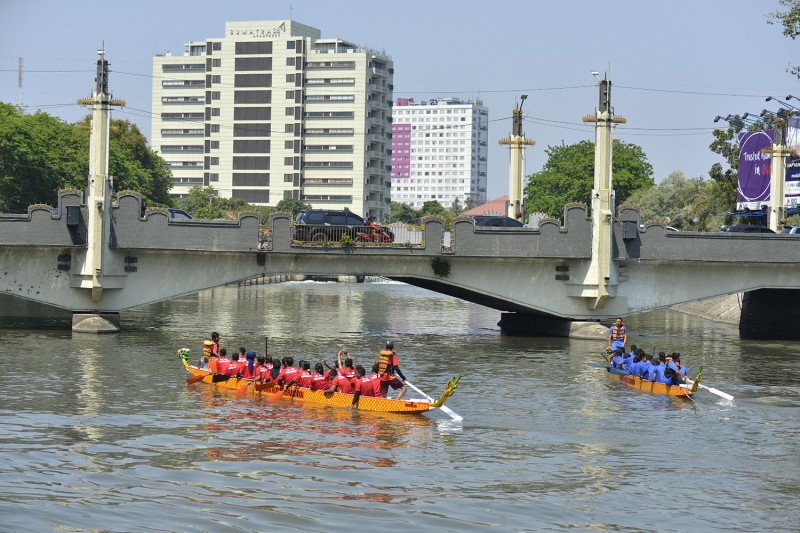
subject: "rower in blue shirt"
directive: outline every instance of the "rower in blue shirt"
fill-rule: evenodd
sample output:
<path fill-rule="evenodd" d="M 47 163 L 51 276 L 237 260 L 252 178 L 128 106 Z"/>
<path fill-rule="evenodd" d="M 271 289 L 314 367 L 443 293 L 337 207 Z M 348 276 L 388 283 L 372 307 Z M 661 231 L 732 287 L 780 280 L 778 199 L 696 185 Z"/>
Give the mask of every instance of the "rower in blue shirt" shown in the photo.
<path fill-rule="evenodd" d="M 633 345 L 631 351 L 623 360 L 621 367 L 629 374 L 633 374 L 633 369 L 632 367 L 634 360 L 635 355 L 637 351 L 635 345 Z"/>
<path fill-rule="evenodd" d="M 636 374 L 643 379 L 648 381 L 652 381 L 654 369 L 651 363 L 651 354 L 643 354 L 642 359 L 639 364 L 636 370 Z"/>
<path fill-rule="evenodd" d="M 612 367 L 619 369 L 624 361 L 623 352 L 621 349 L 618 349 L 613 352 L 613 357 L 610 362 Z"/>
<path fill-rule="evenodd" d="M 666 356 L 664 352 L 659 352 L 658 363 L 653 370 L 654 370 L 654 381 L 660 383 L 668 384 L 665 376 L 666 364 Z"/>

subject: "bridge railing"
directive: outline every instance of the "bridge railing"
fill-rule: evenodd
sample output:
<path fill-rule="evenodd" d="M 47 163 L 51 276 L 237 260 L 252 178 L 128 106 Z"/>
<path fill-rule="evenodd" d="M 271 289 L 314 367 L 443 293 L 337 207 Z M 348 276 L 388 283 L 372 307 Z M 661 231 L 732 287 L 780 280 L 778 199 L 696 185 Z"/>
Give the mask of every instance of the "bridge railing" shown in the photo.
<path fill-rule="evenodd" d="M 292 229 L 292 241 L 300 243 L 340 243 L 350 241 L 365 244 L 371 243 L 378 244 L 390 244 L 396 242 L 394 233 L 387 228 L 375 228 L 367 226 L 332 225 L 318 224 L 293 224 Z"/>

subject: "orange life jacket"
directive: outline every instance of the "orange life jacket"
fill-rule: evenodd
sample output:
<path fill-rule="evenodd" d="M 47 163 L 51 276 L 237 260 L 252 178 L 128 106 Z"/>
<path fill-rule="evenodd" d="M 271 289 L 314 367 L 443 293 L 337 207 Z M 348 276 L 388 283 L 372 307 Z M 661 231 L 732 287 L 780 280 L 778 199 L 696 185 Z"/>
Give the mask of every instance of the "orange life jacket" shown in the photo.
<path fill-rule="evenodd" d="M 626 333 L 625 332 L 624 328 L 625 328 L 624 324 L 621 326 L 614 325 L 612 328 L 612 340 L 622 340 L 622 335 Z"/>
<path fill-rule="evenodd" d="M 393 351 L 384 349 L 379 352 L 378 364 L 379 365 L 378 374 L 382 376 L 392 372 L 392 366 L 390 363 L 391 358 L 394 353 Z"/>

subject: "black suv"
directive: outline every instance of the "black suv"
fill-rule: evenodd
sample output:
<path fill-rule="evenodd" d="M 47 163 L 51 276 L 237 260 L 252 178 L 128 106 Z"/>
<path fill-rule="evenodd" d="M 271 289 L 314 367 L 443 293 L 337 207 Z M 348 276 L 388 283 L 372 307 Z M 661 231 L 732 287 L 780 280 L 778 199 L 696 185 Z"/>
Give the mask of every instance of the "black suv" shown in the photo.
<path fill-rule="evenodd" d="M 475 225 L 481 227 L 524 227 L 523 223 L 507 216 L 495 215 L 478 215 L 473 217 L 475 221 Z"/>
<path fill-rule="evenodd" d="M 340 241 L 345 233 L 356 242 L 379 242 L 390 243 L 394 241 L 394 234 L 387 228 L 376 224 L 371 226 L 369 222 L 349 211 L 329 210 L 320 210 L 315 209 L 302 211 L 296 216 L 293 236 L 294 240 L 319 242 L 326 241 Z"/>

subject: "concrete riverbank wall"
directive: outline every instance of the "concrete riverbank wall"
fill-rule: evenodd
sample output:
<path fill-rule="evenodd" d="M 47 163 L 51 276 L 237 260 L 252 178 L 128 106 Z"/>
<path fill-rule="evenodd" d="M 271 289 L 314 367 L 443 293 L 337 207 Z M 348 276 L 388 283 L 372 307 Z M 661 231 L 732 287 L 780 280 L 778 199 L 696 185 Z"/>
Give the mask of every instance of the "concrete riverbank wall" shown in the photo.
<path fill-rule="evenodd" d="M 739 293 L 722 296 L 675 306 L 672 309 L 683 313 L 717 322 L 738 325 L 740 321 L 743 295 Z"/>

